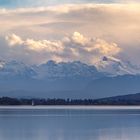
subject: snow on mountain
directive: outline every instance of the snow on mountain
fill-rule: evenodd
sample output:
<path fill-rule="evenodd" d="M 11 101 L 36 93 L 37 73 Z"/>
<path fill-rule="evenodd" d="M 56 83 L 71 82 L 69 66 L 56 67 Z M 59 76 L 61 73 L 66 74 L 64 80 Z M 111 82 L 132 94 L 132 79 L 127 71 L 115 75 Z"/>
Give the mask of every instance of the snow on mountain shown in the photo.
<path fill-rule="evenodd" d="M 87 77 L 87 78 L 89 77 L 93 79 L 99 78 L 99 77 L 103 76 L 103 74 L 97 71 L 96 67 L 94 66 L 90 66 L 86 64 L 79 62 L 81 61 L 69 62 L 66 63 L 66 62 L 57 63 L 53 61 L 48 61 L 47 63 L 39 65 L 34 68 L 37 74 L 37 77 L 35 77 L 40 79 L 45 78 L 67 78 L 74 77 L 72 78 L 83 77 Z"/>
<path fill-rule="evenodd" d="M 104 56 L 99 62 L 94 65 L 96 66 L 85 64 L 79 61 L 69 62 L 65 62 L 55 63 L 57 62 L 51 60 L 43 64 L 31 66 L 32 65 L 27 65 L 21 62 L 15 61 L 6 62 L 4 61 L 0 61 L 0 78 L 2 78 L 6 76 L 10 78 L 11 77 L 28 78 L 42 80 L 47 79 L 51 80 L 60 79 L 70 78 L 74 79 L 79 78 L 83 78 L 98 79 L 107 76 L 113 76 L 129 74 L 132 75 L 140 74 L 140 68 L 137 67 L 128 62 L 124 62 L 119 59 L 117 59 L 113 57 L 108 57 Z"/>
<path fill-rule="evenodd" d="M 140 74 L 140 68 L 133 65 L 129 62 L 126 62 L 116 58 L 112 57 L 108 57 L 104 56 L 99 62 L 95 64 L 95 65 L 100 72 L 106 72 L 114 76 L 121 75 L 129 74 L 132 75 Z"/>
<path fill-rule="evenodd" d="M 19 76 L 20 79 L 22 75 L 22 78 L 30 77 L 33 76 L 34 72 L 35 73 L 32 68 L 32 67 L 29 66 L 24 64 L 24 63 L 16 61 L 12 61 L 8 62 L 1 61 L 0 66 L 0 78 L 4 78 L 2 77 L 6 76 L 10 78 L 11 77 Z"/>
<path fill-rule="evenodd" d="M 21 62 L 15 61 L 8 62 L 0 61 L 0 90 L 1 88 L 0 95 L 3 96 L 16 96 L 22 97 L 20 96 L 43 97 L 49 97 L 56 98 L 54 97 L 69 98 L 88 98 L 105 97 L 114 95 L 134 93 L 139 92 L 140 88 L 139 86 L 140 80 L 140 75 L 135 75 L 139 73 L 139 69 L 128 62 L 124 62 L 118 59 L 110 57 L 103 57 L 101 61 L 94 66 L 88 65 L 83 63 L 79 61 L 71 62 L 63 62 L 57 63 L 53 61 L 49 61 L 46 63 L 38 65 L 27 65 Z"/>
<path fill-rule="evenodd" d="M 90 66 L 79 61 L 71 62 L 65 62 L 57 63 L 54 61 L 50 60 L 48 62 L 37 66 L 37 65 L 32 66 L 24 64 L 24 63 L 16 61 L 5 62 L 3 61 L 0 62 L 0 78 L 8 77 L 11 78 L 11 77 L 28 78 L 42 80 L 47 79 L 51 80 L 69 78 L 75 79 L 78 78 L 87 78 L 96 79 L 104 76 L 104 74 L 100 72 L 98 72 L 95 66 Z"/>
<path fill-rule="evenodd" d="M 6 62 L 4 61 L 0 61 L 0 68 L 1 70 L 4 66 Z"/>

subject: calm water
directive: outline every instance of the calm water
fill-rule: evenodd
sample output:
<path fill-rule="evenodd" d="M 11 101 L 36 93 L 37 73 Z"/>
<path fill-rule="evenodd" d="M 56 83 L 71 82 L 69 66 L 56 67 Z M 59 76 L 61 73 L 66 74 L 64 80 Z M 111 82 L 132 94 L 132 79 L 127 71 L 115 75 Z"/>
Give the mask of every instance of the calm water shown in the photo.
<path fill-rule="evenodd" d="M 0 108 L 0 140 L 133 140 L 140 140 L 140 108 L 127 109 L 129 108 L 118 109 L 120 108 L 115 109 L 110 107 L 111 108 L 83 108 L 79 107 L 75 108 L 65 108 L 61 107 L 56 108 L 55 107 L 51 108 L 16 108 L 12 109 L 6 108 Z"/>

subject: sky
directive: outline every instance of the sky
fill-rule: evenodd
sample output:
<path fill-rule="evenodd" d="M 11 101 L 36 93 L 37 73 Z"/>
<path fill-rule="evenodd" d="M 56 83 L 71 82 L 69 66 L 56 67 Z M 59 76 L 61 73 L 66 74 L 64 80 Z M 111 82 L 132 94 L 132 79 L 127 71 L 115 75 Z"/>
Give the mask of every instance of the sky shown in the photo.
<path fill-rule="evenodd" d="M 84 3 L 128 3 L 139 2 L 139 0 L 0 0 L 0 7 L 11 8 L 27 7 L 42 6 L 50 6 L 64 4 L 69 4 L 73 3 L 77 4 Z"/>
<path fill-rule="evenodd" d="M 135 65 L 140 65 L 140 54 L 139 56 L 140 48 L 140 5 L 139 0 L 75 0 L 54 0 L 0 0 L 0 59 L 8 61 L 15 60 L 22 61 L 29 64 L 38 64 L 43 63 L 49 60 L 53 60 L 58 62 L 65 61 L 81 61 L 85 63 L 92 64 L 96 63 L 104 56 L 113 57 L 111 58 L 118 59 L 128 61 Z"/>
<path fill-rule="evenodd" d="M 1 7 L 11 8 L 22 7 L 28 7 L 41 6 L 45 6 L 56 5 L 63 4 L 78 3 L 76 4 L 83 3 L 120 3 L 124 2 L 122 3 L 132 2 L 132 0 L 23 0 L 25 1 L 21 0 L 0 0 L 0 3 Z M 135 0 L 135 2 L 137 1 L 139 0 Z"/>

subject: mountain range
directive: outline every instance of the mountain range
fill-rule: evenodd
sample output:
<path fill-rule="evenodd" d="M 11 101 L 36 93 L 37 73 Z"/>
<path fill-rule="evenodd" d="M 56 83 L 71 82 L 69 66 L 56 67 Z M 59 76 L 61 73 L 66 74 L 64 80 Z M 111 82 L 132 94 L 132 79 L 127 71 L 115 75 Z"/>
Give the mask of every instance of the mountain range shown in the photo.
<path fill-rule="evenodd" d="M 0 61 L 0 96 L 20 97 L 24 97 L 57 98 L 100 98 L 133 93 L 138 93 L 140 90 L 139 82 L 140 84 L 140 68 L 137 67 L 128 62 L 122 62 L 121 60 L 109 57 L 104 56 L 99 62 L 94 65 L 85 64 L 79 61 L 69 62 L 62 62 L 58 63 L 51 60 L 45 63 L 38 65 L 28 65 L 22 62 L 14 61 L 7 62 L 5 61 Z"/>

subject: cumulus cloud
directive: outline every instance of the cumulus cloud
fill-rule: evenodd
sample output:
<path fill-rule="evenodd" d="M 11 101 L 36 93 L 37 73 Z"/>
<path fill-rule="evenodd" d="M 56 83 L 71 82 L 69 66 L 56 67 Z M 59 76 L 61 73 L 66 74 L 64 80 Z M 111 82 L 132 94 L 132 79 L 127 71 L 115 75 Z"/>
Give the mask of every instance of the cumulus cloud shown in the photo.
<path fill-rule="evenodd" d="M 54 41 L 44 40 L 40 40 L 36 41 L 32 39 L 28 39 L 24 40 L 22 39 L 18 36 L 14 34 L 10 35 L 5 37 L 5 38 L 9 45 L 9 46 L 14 47 L 23 47 L 28 50 L 39 52 L 43 51 L 51 53 L 56 52 L 62 52 L 64 48 L 63 47 L 60 41 Z"/>
<path fill-rule="evenodd" d="M 18 44 L 19 45 L 21 45 L 23 43 L 22 39 L 18 36 L 14 34 L 13 34 L 9 36 L 6 36 L 6 40 L 7 40 L 10 46 L 14 46 Z"/>
<path fill-rule="evenodd" d="M 13 9 L 8 10 L 6 9 L 1 9 L 0 12 L 0 50 L 2 58 L 11 58 L 22 59 L 28 62 L 28 61 L 35 62 L 39 63 L 46 60 L 53 59 L 59 61 L 65 60 L 63 61 L 81 60 L 88 63 L 94 63 L 100 56 L 105 55 L 113 56 L 118 55 L 119 58 L 124 58 L 131 60 L 135 63 L 139 63 L 140 39 L 140 4 L 120 4 L 73 4 L 63 5 L 48 7 L 27 8 Z M 4 43 L 3 39 L 6 35 L 7 44 Z M 89 38 L 91 37 L 98 37 L 96 38 Z M 70 36 L 68 35 L 73 34 Z"/>
<path fill-rule="evenodd" d="M 121 50 L 117 45 L 118 44 L 108 42 L 104 40 L 96 38 L 89 38 L 83 35 L 78 32 L 75 32 L 70 36 L 63 37 L 61 40 L 49 41 L 51 40 L 43 40 L 25 39 L 25 40 L 18 36 L 14 34 L 7 36 L 6 37 L 7 44 L 8 44 L 11 49 L 14 48 L 18 49 L 19 50 L 14 52 L 17 53 L 21 50 L 20 55 L 22 51 L 21 59 L 22 58 L 26 57 L 25 54 L 30 53 L 30 61 L 31 59 L 33 63 L 39 62 L 37 63 L 42 63 L 51 59 L 58 62 L 61 61 L 71 61 L 80 60 L 86 63 L 94 64 L 97 60 L 104 56 L 110 56 L 112 57 L 118 54 Z M 38 61 L 38 57 L 37 57 L 33 54 L 36 54 L 42 56 L 42 59 L 40 56 L 40 61 Z"/>

